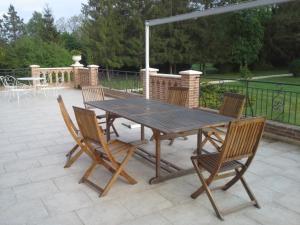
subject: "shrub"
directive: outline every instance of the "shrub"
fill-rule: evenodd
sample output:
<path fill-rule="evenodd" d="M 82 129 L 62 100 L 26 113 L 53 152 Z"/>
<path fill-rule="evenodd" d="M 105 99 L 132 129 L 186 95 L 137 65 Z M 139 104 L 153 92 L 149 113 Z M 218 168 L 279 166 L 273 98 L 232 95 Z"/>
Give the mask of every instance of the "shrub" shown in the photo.
<path fill-rule="evenodd" d="M 300 77 L 300 59 L 298 59 L 294 60 L 290 65 L 289 68 L 289 72 L 291 72 L 294 76 L 299 77 Z"/>

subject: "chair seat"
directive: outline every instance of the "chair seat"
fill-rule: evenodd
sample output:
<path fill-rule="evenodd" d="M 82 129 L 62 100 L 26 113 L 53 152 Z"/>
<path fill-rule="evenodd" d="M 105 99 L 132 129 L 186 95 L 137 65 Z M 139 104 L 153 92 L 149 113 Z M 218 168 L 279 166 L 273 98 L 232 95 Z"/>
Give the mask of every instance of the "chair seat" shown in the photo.
<path fill-rule="evenodd" d="M 201 166 L 211 173 L 214 172 L 218 164 L 220 155 L 219 153 L 211 153 L 209 154 L 204 154 L 200 156 L 199 155 L 198 161 Z M 243 164 L 238 161 L 234 160 L 232 161 L 224 162 L 221 166 L 219 172 L 224 172 L 229 171 L 234 169 L 239 168 L 243 166 Z"/>
<path fill-rule="evenodd" d="M 112 155 L 114 156 L 122 154 L 127 154 L 129 150 L 133 148 L 134 146 L 130 144 L 117 139 L 113 140 L 108 143 L 108 146 Z M 93 143 L 93 144 L 95 148 L 101 155 L 105 155 L 104 151 L 102 150 L 102 146 L 101 146 L 97 143 Z"/>

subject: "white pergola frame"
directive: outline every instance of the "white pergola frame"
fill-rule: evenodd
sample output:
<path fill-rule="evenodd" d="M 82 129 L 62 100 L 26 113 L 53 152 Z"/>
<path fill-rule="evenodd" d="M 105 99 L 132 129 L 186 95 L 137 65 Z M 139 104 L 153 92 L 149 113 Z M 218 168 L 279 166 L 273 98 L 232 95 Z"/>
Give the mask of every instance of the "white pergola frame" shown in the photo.
<path fill-rule="evenodd" d="M 192 19 L 214 15 L 237 11 L 254 8 L 263 6 L 284 3 L 296 0 L 254 0 L 248 2 L 229 5 L 227 6 L 212 8 L 207 10 L 201 11 L 197 11 L 189 13 L 168 17 L 150 20 L 145 20 L 145 77 L 145 88 L 146 96 L 145 94 L 146 99 L 149 99 L 149 67 L 150 69 L 149 62 L 150 57 L 149 50 L 149 39 L 150 27 L 165 24 L 177 22 Z"/>

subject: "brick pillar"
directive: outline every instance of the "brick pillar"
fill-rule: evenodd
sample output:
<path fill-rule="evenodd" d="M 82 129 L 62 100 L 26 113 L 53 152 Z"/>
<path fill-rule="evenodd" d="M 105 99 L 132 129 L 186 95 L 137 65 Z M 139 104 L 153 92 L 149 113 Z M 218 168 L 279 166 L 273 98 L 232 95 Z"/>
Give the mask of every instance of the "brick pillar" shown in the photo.
<path fill-rule="evenodd" d="M 200 82 L 200 76 L 202 73 L 202 72 L 191 70 L 185 70 L 187 71 L 182 71 L 178 73 L 181 75 L 181 86 L 189 88 L 188 105 L 189 108 L 199 107 L 199 100 Z"/>
<path fill-rule="evenodd" d="M 78 66 L 72 65 L 74 77 L 74 87 L 76 88 L 80 88 L 81 80 L 79 70 L 81 68 L 83 68 L 83 66 Z"/>
<path fill-rule="evenodd" d="M 98 70 L 99 66 L 97 65 L 89 65 L 87 66 L 89 70 L 89 85 L 92 86 L 97 86 L 98 84 Z"/>
<path fill-rule="evenodd" d="M 150 77 L 152 75 L 156 75 L 158 73 L 159 69 L 153 68 L 149 68 L 149 95 L 151 100 L 152 96 L 152 91 Z M 145 93 L 146 85 L 146 78 L 145 73 L 146 69 L 141 69 L 140 72 L 140 78 L 142 79 L 143 85 L 143 94 L 145 98 L 146 95 L 146 91 Z"/>
<path fill-rule="evenodd" d="M 36 77 L 34 78 L 39 77 L 40 77 L 40 66 L 38 65 L 30 65 L 31 73 L 31 77 Z M 33 81 L 33 85 L 35 86 L 35 85 L 40 83 L 40 81 Z"/>

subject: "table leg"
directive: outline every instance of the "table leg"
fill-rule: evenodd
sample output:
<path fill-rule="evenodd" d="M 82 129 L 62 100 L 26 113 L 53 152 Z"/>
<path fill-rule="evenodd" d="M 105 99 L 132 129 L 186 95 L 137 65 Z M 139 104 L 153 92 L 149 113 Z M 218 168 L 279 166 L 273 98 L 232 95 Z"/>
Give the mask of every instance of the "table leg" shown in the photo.
<path fill-rule="evenodd" d="M 200 155 L 202 150 L 202 145 L 201 147 L 202 143 L 202 129 L 200 129 L 198 130 L 197 139 L 197 155 Z"/>
<path fill-rule="evenodd" d="M 106 112 L 106 133 L 107 141 L 110 141 L 110 127 L 111 125 L 110 120 L 110 116 L 109 112 Z"/>
<path fill-rule="evenodd" d="M 145 139 L 145 130 L 144 125 L 141 125 L 141 141 L 143 142 Z"/>
<path fill-rule="evenodd" d="M 156 179 L 157 181 L 160 177 L 161 167 L 161 155 L 160 136 L 160 132 L 156 130 L 153 130 L 153 133 L 155 141 L 156 163 L 156 173 L 155 177 L 151 178 L 149 181 L 150 184 L 156 183 Z"/>

